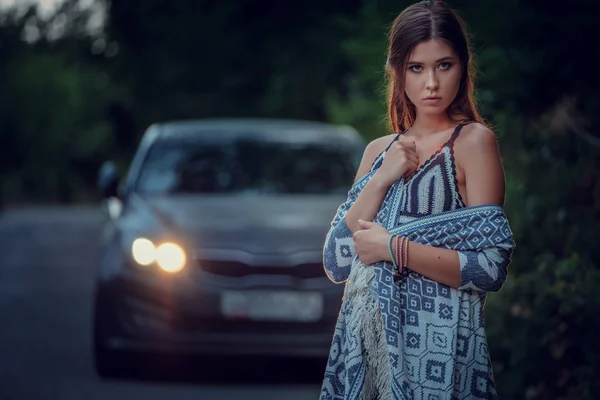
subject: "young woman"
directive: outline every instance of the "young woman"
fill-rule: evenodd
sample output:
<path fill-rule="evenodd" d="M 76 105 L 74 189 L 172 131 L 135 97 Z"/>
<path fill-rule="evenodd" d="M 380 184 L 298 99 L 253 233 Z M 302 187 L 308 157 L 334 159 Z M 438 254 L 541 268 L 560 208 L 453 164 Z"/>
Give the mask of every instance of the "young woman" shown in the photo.
<path fill-rule="evenodd" d="M 326 239 L 324 253 L 325 272 L 333 282 L 347 284 L 333 340 L 320 399 L 492 399 L 497 397 L 484 329 L 483 312 L 486 293 L 500 290 L 505 279 L 514 244 L 503 206 L 505 192 L 504 173 L 496 138 L 477 112 L 473 98 L 472 59 L 464 26 L 457 14 L 440 1 L 425 1 L 408 7 L 396 18 L 391 29 L 386 69 L 389 77 L 389 118 L 395 134 L 376 139 L 367 146 L 347 200 L 338 210 Z"/>

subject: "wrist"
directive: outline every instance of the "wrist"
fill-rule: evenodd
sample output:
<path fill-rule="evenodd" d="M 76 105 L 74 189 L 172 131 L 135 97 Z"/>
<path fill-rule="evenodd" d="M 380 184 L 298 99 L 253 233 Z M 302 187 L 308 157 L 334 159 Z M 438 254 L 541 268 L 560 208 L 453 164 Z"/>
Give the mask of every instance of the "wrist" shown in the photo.
<path fill-rule="evenodd" d="M 382 190 L 387 190 L 392 185 L 393 181 L 390 181 L 378 171 L 372 176 L 372 177 L 369 182 L 370 183 L 371 183 L 379 189 Z"/>

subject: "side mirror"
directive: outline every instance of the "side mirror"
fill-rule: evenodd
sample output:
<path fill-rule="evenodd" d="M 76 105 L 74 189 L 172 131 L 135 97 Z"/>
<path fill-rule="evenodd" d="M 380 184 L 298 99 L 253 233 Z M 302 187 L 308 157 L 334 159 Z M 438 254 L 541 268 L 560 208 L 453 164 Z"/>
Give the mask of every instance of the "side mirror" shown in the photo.
<path fill-rule="evenodd" d="M 98 176 L 98 187 L 101 195 L 104 200 L 111 197 L 118 197 L 119 176 L 117 168 L 113 161 L 108 161 L 103 163 L 99 171 Z"/>

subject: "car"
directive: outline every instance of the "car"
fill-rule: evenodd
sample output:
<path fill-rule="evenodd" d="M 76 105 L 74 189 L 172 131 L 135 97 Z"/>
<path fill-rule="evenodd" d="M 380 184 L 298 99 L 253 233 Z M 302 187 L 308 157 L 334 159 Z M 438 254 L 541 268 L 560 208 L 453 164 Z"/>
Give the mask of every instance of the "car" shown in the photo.
<path fill-rule="evenodd" d="M 100 245 L 100 254 L 93 301 L 93 349 L 96 371 L 102 377 L 111 377 L 121 354 L 139 353 L 305 357 L 327 357 L 343 293 L 343 286 L 332 283 L 323 270 L 323 249 L 325 238 L 337 209 L 345 200 L 366 144 L 357 131 L 350 127 L 310 121 L 269 119 L 222 119 L 157 122 L 145 131 L 125 176 L 121 179 L 114 163 L 106 162 L 99 171 L 98 181 L 105 218 Z"/>

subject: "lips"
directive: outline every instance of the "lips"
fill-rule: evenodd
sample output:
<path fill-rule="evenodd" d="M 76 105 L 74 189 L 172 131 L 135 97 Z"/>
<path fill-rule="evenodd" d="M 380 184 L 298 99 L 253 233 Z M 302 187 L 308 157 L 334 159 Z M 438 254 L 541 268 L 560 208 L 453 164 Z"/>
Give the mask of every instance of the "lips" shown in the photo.
<path fill-rule="evenodd" d="M 423 104 L 434 106 L 436 106 L 440 104 L 441 99 L 440 97 L 432 96 L 433 97 L 428 97 L 423 100 Z"/>

